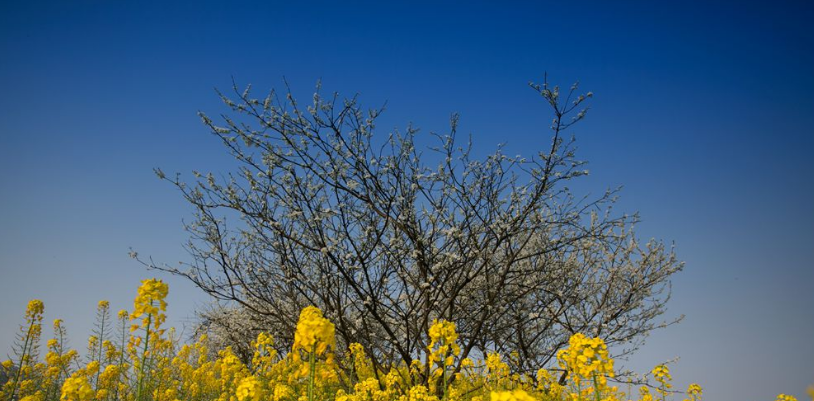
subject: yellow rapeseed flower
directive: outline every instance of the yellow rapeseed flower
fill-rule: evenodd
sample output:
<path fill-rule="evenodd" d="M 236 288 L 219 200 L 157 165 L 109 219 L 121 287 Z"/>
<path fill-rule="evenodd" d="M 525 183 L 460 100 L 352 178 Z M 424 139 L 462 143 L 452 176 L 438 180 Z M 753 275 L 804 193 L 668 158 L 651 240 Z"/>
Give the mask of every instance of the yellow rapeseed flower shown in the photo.
<path fill-rule="evenodd" d="M 489 375 L 493 377 L 498 379 L 503 378 L 508 376 L 510 372 L 509 367 L 505 362 L 503 362 L 500 354 L 495 352 L 496 353 L 488 353 L 485 363 L 488 370 Z"/>
<path fill-rule="evenodd" d="M 60 399 L 62 401 L 91 401 L 94 397 L 94 392 L 88 381 L 87 377 L 80 375 L 76 375 L 65 380 L 62 387 L 62 393 Z"/>
<path fill-rule="evenodd" d="M 688 386 L 687 393 L 691 398 L 693 401 L 697 401 L 701 399 L 702 391 L 702 390 L 701 386 L 695 383 L 693 383 Z"/>
<path fill-rule="evenodd" d="M 37 320 L 37 321 L 41 320 L 41 316 L 44 312 L 44 304 L 41 300 L 37 299 L 32 299 L 28 304 L 26 310 L 26 317 L 29 322 Z"/>
<path fill-rule="evenodd" d="M 324 318 L 321 311 L 312 305 L 302 310 L 297 325 L 293 346 L 293 351 L 302 350 L 309 352 L 314 352 L 318 355 L 322 355 L 329 350 L 335 348 L 335 327 L 328 319 Z"/>
<path fill-rule="evenodd" d="M 492 391 L 490 394 L 490 401 L 535 401 L 535 398 L 530 395 L 523 390 L 518 389 L 511 391 Z"/>
<path fill-rule="evenodd" d="M 429 390 L 426 386 L 422 385 L 415 385 L 408 390 L 406 394 L 399 397 L 399 401 L 439 401 L 437 397 L 429 392 Z"/>
<path fill-rule="evenodd" d="M 789 395 L 783 394 L 779 394 L 776 399 L 776 401 L 797 401 L 796 397 Z"/>
<path fill-rule="evenodd" d="M 138 290 L 138 294 L 134 301 L 134 310 L 131 319 L 136 319 L 146 314 L 156 315 L 160 312 L 166 311 L 166 304 L 165 299 L 168 294 L 168 285 L 157 279 L 150 279 L 148 280 L 143 280 L 141 285 Z"/>
<path fill-rule="evenodd" d="M 460 348 L 457 342 L 458 335 L 456 331 L 455 323 L 444 320 L 435 319 L 428 332 L 431 342 L 429 346 L 430 350 L 436 345 L 447 346 L 456 357 L 460 352 Z"/>
<path fill-rule="evenodd" d="M 597 376 L 604 380 L 605 376 L 614 377 L 613 360 L 609 356 L 606 345 L 600 337 L 590 338 L 580 333 L 576 333 L 569 338 L 569 348 L 558 351 L 557 356 L 560 367 L 574 374 L 573 379 L 578 382 L 582 379 L 591 379 Z"/>
<path fill-rule="evenodd" d="M 243 378 L 237 388 L 236 393 L 238 401 L 259 401 L 264 398 L 263 395 L 262 386 L 255 376 L 248 376 L 250 377 Z"/>
<path fill-rule="evenodd" d="M 658 365 L 651 371 L 656 381 L 660 384 L 658 388 L 659 394 L 660 392 L 664 398 L 667 394 L 672 385 L 670 382 L 672 379 L 669 370 L 668 366 L 661 364 L 663 365 Z"/>
<path fill-rule="evenodd" d="M 288 399 L 294 394 L 292 388 L 284 384 L 276 384 L 271 399 L 273 401 L 279 401 L 283 400 Z"/>

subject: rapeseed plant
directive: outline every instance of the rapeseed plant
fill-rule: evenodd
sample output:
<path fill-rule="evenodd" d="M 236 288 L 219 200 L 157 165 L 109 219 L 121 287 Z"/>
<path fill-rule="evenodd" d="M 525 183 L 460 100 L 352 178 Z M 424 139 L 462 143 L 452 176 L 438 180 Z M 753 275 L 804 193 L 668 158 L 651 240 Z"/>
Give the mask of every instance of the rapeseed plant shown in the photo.
<path fill-rule="evenodd" d="M 667 366 L 662 364 L 663 365 L 657 365 L 652 371 L 654 378 L 659 384 L 657 388 L 658 392 L 662 395 L 662 400 L 665 400 L 668 393 L 672 385 L 670 382 L 672 379 L 669 370 Z"/>
<path fill-rule="evenodd" d="M 688 388 L 686 394 L 690 397 L 683 400 L 686 401 L 699 401 L 701 397 L 702 393 L 702 389 L 699 384 L 694 383 L 690 384 Z"/>
<path fill-rule="evenodd" d="M 428 367 L 431 373 L 429 376 L 429 386 L 430 390 L 435 390 L 435 381 L 440 379 L 443 386 L 442 391 L 444 395 L 444 399 L 447 399 L 448 387 L 448 368 L 453 366 L 455 357 L 459 355 L 461 350 L 457 342 L 457 335 L 454 323 L 443 320 L 436 319 L 430 327 L 428 333 L 430 339 L 430 343 L 428 347 L 429 352 L 427 362 Z"/>
<path fill-rule="evenodd" d="M 66 329 L 61 319 L 53 322 L 54 337 L 48 340 L 44 361 L 39 362 L 38 353 L 44 304 L 35 299 L 28 304 L 13 358 L 1 364 L 10 379 L 0 387 L 0 401 L 390 401 L 610 401 L 631 400 L 632 396 L 607 383 L 615 377 L 613 361 L 603 340 L 577 333 L 572 336 L 567 347 L 557 353 L 557 367 L 541 368 L 533 376 L 525 372 L 513 372 L 499 353 L 489 351 L 481 359 L 462 356 L 455 323 L 436 319 L 427 332 L 428 344 L 426 358 L 416 357 L 410 365 L 374 366 L 361 344 L 353 343 L 344 350 L 337 350 L 334 325 L 314 305 L 303 309 L 297 322 L 291 351 L 281 356 L 274 347 L 274 338 L 262 331 L 252 344 L 253 354 L 246 364 L 231 349 L 211 350 L 205 334 L 192 344 L 180 344 L 173 330 L 165 330 L 167 285 L 158 279 L 142 281 L 131 312 L 121 311 L 111 320 L 109 302 L 101 301 L 97 308 L 97 325 L 89 339 L 87 356 L 81 361 L 76 350 L 66 348 Z M 669 369 L 664 365 L 657 365 L 651 373 L 656 383 L 653 387 L 663 401 L 673 394 Z M 694 383 L 687 388 L 685 401 L 701 401 L 702 388 Z M 650 387 L 641 386 L 638 401 L 654 401 Z M 793 396 L 779 394 L 776 401 L 797 401 Z M 342 356 L 341 363 L 334 362 L 337 351 Z M 508 353 L 510 363 L 517 358 Z"/>

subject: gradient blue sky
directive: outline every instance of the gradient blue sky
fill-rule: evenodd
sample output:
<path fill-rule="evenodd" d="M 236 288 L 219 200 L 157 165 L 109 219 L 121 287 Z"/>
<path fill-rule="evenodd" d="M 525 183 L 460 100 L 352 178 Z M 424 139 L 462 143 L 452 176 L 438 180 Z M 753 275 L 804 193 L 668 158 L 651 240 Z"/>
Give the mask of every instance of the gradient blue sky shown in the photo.
<path fill-rule="evenodd" d="M 8 351 L 28 300 L 37 296 L 46 302 L 46 318 L 64 318 L 75 347 L 84 347 L 98 299 L 109 299 L 114 309 L 130 307 L 139 280 L 154 275 L 127 257 L 128 247 L 167 263 L 186 259 L 181 220 L 192 215 L 175 190 L 152 175 L 153 166 L 168 172 L 225 171 L 231 164 L 217 140 L 201 125 L 195 111 L 223 112 L 212 87 L 228 88 L 233 77 L 262 91 L 281 86 L 284 75 L 297 93 L 307 96 L 320 77 L 326 90 L 359 95 L 366 105 L 389 104 L 379 126 L 383 134 L 412 122 L 426 131 L 444 132 L 451 112 L 461 112 L 461 131 L 473 134 L 477 152 L 487 152 L 506 141 L 506 154 L 528 154 L 548 142 L 546 107 L 526 84 L 547 74 L 565 87 L 575 80 L 596 94 L 587 120 L 576 128 L 582 158 L 590 161 L 591 174 L 578 187 L 599 194 L 607 187 L 625 186 L 618 210 L 641 213 L 640 236 L 674 242 L 687 268 L 675 278 L 670 316 L 687 314 L 684 323 L 655 333 L 627 366 L 643 371 L 674 357 L 682 358 L 672 368 L 678 388 L 696 380 L 704 386 L 706 400 L 772 400 L 781 391 L 801 397 L 814 380 L 814 118 L 814 2 L 533 2 L 513 4 L 411 2 L 399 5 L 370 2 L 289 3 L 84 1 L 15 1 L 0 5 L 0 346 Z M 195 308 L 207 299 L 181 279 L 159 275 L 171 284 L 169 313 L 175 326 L 189 325 Z"/>

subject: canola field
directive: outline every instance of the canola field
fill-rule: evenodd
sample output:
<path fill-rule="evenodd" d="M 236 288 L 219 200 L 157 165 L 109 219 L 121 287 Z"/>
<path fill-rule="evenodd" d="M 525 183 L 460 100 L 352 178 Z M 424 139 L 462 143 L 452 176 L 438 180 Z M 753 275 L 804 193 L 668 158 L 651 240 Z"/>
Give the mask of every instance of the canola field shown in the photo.
<path fill-rule="evenodd" d="M 174 331 L 165 329 L 167 285 L 158 279 L 142 281 L 132 311 L 120 310 L 114 320 L 107 301 L 98 302 L 98 331 L 88 339 L 88 354 L 82 358 L 76 350 L 66 348 L 66 332 L 61 319 L 53 322 L 53 338 L 47 339 L 44 357 L 40 359 L 40 342 L 43 336 L 44 303 L 36 299 L 29 302 L 13 359 L 1 363 L 6 379 L 0 390 L 0 401 L 211 401 L 572 401 L 673 400 L 700 401 L 704 392 L 700 385 L 692 384 L 686 389 L 673 389 L 669 368 L 659 364 L 650 373 L 650 382 L 633 386 L 615 378 L 614 363 L 603 340 L 577 333 L 571 337 L 568 347 L 557 352 L 557 366 L 532 372 L 511 372 L 501 355 L 492 352 L 480 360 L 459 359 L 460 351 L 454 322 L 435 320 L 427 333 L 430 343 L 425 355 L 408 366 L 396 366 L 385 372 L 374 368 L 361 345 L 354 343 L 342 350 L 337 349 L 334 326 L 315 306 L 304 308 L 297 323 L 292 350 L 283 355 L 272 348 L 274 338 L 261 332 L 253 343 L 254 355 L 249 363 L 244 363 L 230 349 L 210 350 L 205 335 L 193 344 L 181 344 Z M 776 401 L 797 401 L 793 396 L 779 394 Z"/>

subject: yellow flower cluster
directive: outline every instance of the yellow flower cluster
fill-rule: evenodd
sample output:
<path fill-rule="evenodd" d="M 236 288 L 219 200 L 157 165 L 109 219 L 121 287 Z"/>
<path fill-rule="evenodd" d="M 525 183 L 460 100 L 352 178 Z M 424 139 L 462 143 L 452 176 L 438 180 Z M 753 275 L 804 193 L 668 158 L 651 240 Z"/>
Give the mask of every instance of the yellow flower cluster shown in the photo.
<path fill-rule="evenodd" d="M 363 380 L 375 376 L 375 374 L 371 368 L 372 364 L 370 360 L 365 355 L 363 346 L 358 343 L 351 343 L 348 348 L 348 356 L 349 358 L 348 365 L 352 366 L 353 371 L 350 375 L 355 375 L 356 379 Z"/>
<path fill-rule="evenodd" d="M 26 310 L 26 318 L 30 321 L 41 320 L 41 316 L 44 312 L 44 304 L 40 299 L 35 299 L 28 302 Z"/>
<path fill-rule="evenodd" d="M 133 312 L 130 316 L 131 321 L 143 317 L 141 327 L 147 328 L 148 325 L 152 324 L 153 328 L 157 328 L 162 324 L 165 319 L 164 313 L 166 310 L 167 304 L 165 299 L 168 294 L 168 286 L 160 280 L 153 279 L 144 280 L 138 290 L 138 294 L 134 301 L 134 308 Z M 131 327 L 131 331 L 135 330 L 139 327 L 135 325 Z"/>
<path fill-rule="evenodd" d="M 410 388 L 406 395 L 402 395 L 399 399 L 399 401 L 440 401 L 436 395 L 430 393 L 428 388 L 423 385 L 417 385 Z"/>
<path fill-rule="evenodd" d="M 454 322 L 436 319 L 430 327 L 428 331 L 430 342 L 428 349 L 429 353 L 428 358 L 428 363 L 431 369 L 436 365 L 439 367 L 433 371 L 435 376 L 441 376 L 446 367 L 453 366 L 455 357 L 459 355 L 461 350 L 457 340 L 458 336 Z"/>
<path fill-rule="evenodd" d="M 666 396 L 672 386 L 670 382 L 672 379 L 669 370 L 667 366 L 662 364 L 655 366 L 651 373 L 653 374 L 655 380 L 659 383 L 658 390 L 662 396 Z"/>
<path fill-rule="evenodd" d="M 87 377 L 81 376 L 78 376 L 67 378 L 63 384 L 61 390 L 62 392 L 60 400 L 63 401 L 89 401 L 94 399 L 95 393 L 93 389 L 88 381 Z"/>
<path fill-rule="evenodd" d="M 699 396 L 702 394 L 702 390 L 701 386 L 695 383 L 691 384 L 690 384 L 687 391 L 688 395 L 695 396 Z"/>
<path fill-rule="evenodd" d="M 257 371 L 266 372 L 271 368 L 277 355 L 277 351 L 273 348 L 274 342 L 272 337 L 265 332 L 261 332 L 252 344 L 254 351 L 252 359 L 252 365 Z"/>
<path fill-rule="evenodd" d="M 510 391 L 492 391 L 490 395 L 490 401 L 536 401 L 536 399 L 530 395 L 525 391 L 521 389 Z"/>
<path fill-rule="evenodd" d="M 443 355 L 450 351 L 456 356 L 460 354 L 460 348 L 457 342 L 458 335 L 456 331 L 456 327 L 454 323 L 448 321 L 435 319 L 428 331 L 428 333 L 430 340 L 430 344 L 428 348 L 433 349 L 436 345 L 440 345 L 439 349 Z"/>
<path fill-rule="evenodd" d="M 565 387 L 559 383 L 558 378 L 550 373 L 547 369 L 539 369 L 537 373 L 537 383 L 538 381 L 537 389 L 549 395 L 550 395 L 556 399 L 560 399 L 565 390 Z"/>
<path fill-rule="evenodd" d="M 252 375 L 241 380 L 239 385 L 237 386 L 236 395 L 238 401 L 260 401 L 264 399 L 262 387 L 257 378 Z"/>
<path fill-rule="evenodd" d="M 98 304 L 96 329 L 88 342 L 88 355 L 80 360 L 77 352 L 66 347 L 66 331 L 61 320 L 53 321 L 54 337 L 48 340 L 44 360 L 40 362 L 37 353 L 44 304 L 36 300 L 29 303 L 25 316 L 26 324 L 21 327 L 22 348 L 13 360 L 2 361 L 0 367 L 9 379 L 0 387 L 0 401 L 619 401 L 637 398 L 608 385 L 607 380 L 614 377 L 613 364 L 604 341 L 578 334 L 571 337 L 567 348 L 557 353 L 559 369 L 539 369 L 534 376 L 527 372 L 512 371 L 518 356 L 510 352 L 507 364 L 496 351 L 465 358 L 456 363 L 461 354 L 455 323 L 435 320 L 427 332 L 427 354 L 416 355 L 410 364 L 374 364 L 360 344 L 350 344 L 347 349 L 337 350 L 334 325 L 315 307 L 304 308 L 297 323 L 293 346 L 289 352 L 276 346 L 269 333 L 260 333 L 252 343 L 253 350 L 241 358 L 230 348 L 211 350 L 206 334 L 191 344 L 180 344 L 173 330 L 159 329 L 166 310 L 167 285 L 159 280 L 143 280 L 132 311 L 121 311 L 111 322 L 109 302 L 103 301 Z M 651 372 L 662 400 L 666 401 L 671 378 L 667 366 L 659 365 Z M 686 392 L 688 401 L 700 401 L 702 390 L 698 384 L 691 384 Z M 654 401 L 649 388 L 643 385 L 639 391 L 638 401 Z M 134 319 L 143 319 L 136 331 L 127 330 Z M 776 401 L 797 401 L 791 396 L 780 394 Z M 333 353 L 339 353 L 339 362 L 334 364 Z"/>
<path fill-rule="evenodd" d="M 797 401 L 796 397 L 789 395 L 783 394 L 779 394 L 777 397 L 776 401 Z"/>
<path fill-rule="evenodd" d="M 309 306 L 302 310 L 297 324 L 296 329 L 293 347 L 293 351 L 302 350 L 306 352 L 314 352 L 318 355 L 322 355 L 331 349 L 335 348 L 335 327 L 328 319 L 324 318 L 322 312 L 317 308 L 313 306 Z"/>
<path fill-rule="evenodd" d="M 613 360 L 609 356 L 606 344 L 600 337 L 590 338 L 580 333 L 571 336 L 568 349 L 560 350 L 557 354 L 560 367 L 573 375 L 573 379 L 578 382 L 584 379 L 594 380 L 606 377 L 614 377 L 614 371 Z"/>
<path fill-rule="evenodd" d="M 683 401 L 699 401 L 701 398 L 702 393 L 702 389 L 700 385 L 693 383 L 688 386 L 687 392 L 686 392 L 689 397 Z"/>
<path fill-rule="evenodd" d="M 507 378 L 510 373 L 509 365 L 502 361 L 501 355 L 497 353 L 488 353 L 485 363 L 488 371 L 491 376 L 498 379 Z"/>
<path fill-rule="evenodd" d="M 431 374 L 428 379 L 428 387 L 431 392 L 438 392 L 437 381 L 440 378 L 442 386 L 441 392 L 445 399 L 449 398 L 450 390 L 449 386 L 450 378 L 447 370 L 454 365 L 456 356 L 460 355 L 461 349 L 457 342 L 458 336 L 455 323 L 444 320 L 435 319 L 428 330 L 428 334 L 430 341 L 428 348 L 427 364 Z"/>

